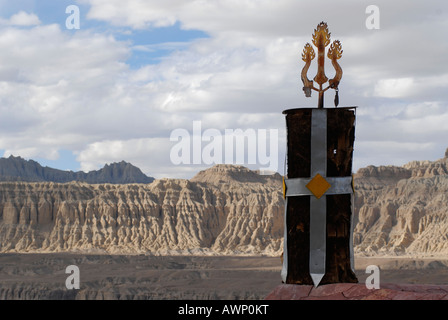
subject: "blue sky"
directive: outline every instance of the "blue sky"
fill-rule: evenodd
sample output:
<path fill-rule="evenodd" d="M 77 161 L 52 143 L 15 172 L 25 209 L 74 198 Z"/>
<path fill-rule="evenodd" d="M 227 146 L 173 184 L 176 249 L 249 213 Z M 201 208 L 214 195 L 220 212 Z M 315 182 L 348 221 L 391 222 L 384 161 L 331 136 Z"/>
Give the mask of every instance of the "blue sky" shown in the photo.
<path fill-rule="evenodd" d="M 175 50 L 182 50 L 186 44 L 193 40 L 208 37 L 207 33 L 197 30 L 182 30 L 179 22 L 178 22 L 172 26 L 157 28 L 150 30 L 142 30 L 128 31 L 132 33 L 130 34 L 117 33 L 116 38 L 123 41 L 131 41 L 135 47 L 132 52 L 132 56 L 127 61 L 132 69 L 137 69 L 149 64 L 158 64 L 162 58 L 168 55 Z M 143 47 L 142 49 L 138 49 L 137 47 Z"/>
<path fill-rule="evenodd" d="M 209 165 L 174 165 L 169 156 L 173 146 L 170 135 L 176 128 L 192 132 L 194 121 L 201 121 L 203 130 L 211 129 L 223 133 L 227 129 L 278 130 L 278 164 L 283 163 L 286 143 L 283 109 L 315 106 L 317 97 L 306 98 L 301 90 L 300 73 L 303 66 L 301 52 L 319 21 L 328 21 L 333 40 L 340 39 L 344 51 L 340 63 L 344 71 L 339 93 L 341 106 L 358 106 L 354 162 L 354 170 L 369 165 L 402 165 L 412 160 L 435 160 L 444 156 L 448 132 L 448 50 L 445 32 L 448 26 L 448 5 L 442 1 L 378 1 L 380 29 L 372 30 L 366 27 L 368 1 L 351 0 L 314 2 L 293 0 L 213 0 L 122 1 L 116 0 L 34 0 L 0 1 L 0 156 L 14 155 L 36 160 L 42 164 L 66 170 L 96 170 L 111 162 L 128 161 L 139 167 L 149 176 L 188 178 Z M 80 8 L 80 30 L 66 30 L 65 23 L 68 16 L 65 11 L 70 4 Z M 331 108 L 333 93 L 328 92 L 325 100 Z M 330 63 L 326 70 L 329 78 L 332 74 Z M 248 166 L 254 170 L 263 166 L 256 164 Z"/>
<path fill-rule="evenodd" d="M 125 61 L 129 66 L 130 69 L 138 69 L 146 65 L 157 64 L 165 57 L 175 50 L 181 50 L 191 41 L 196 39 L 207 38 L 208 36 L 205 32 L 198 30 L 182 30 L 180 22 L 176 22 L 172 26 L 160 27 L 155 27 L 143 30 L 139 29 L 135 30 L 129 27 L 121 27 L 113 26 L 106 22 L 87 18 L 87 14 L 89 9 L 88 5 L 70 0 L 42 0 L 37 1 L 19 0 L 12 2 L 3 1 L 1 4 L 0 18 L 7 19 L 21 11 L 31 14 L 36 14 L 43 25 L 58 24 L 63 31 L 69 33 L 74 33 L 79 31 L 74 29 L 70 30 L 65 28 L 66 20 L 71 15 L 66 13 L 66 8 L 71 5 L 76 4 L 80 10 L 80 17 L 81 25 L 80 29 L 85 30 L 89 30 L 94 33 L 109 34 L 119 41 L 130 43 L 131 51 L 129 56 Z M 76 160 L 77 154 L 70 150 L 60 149 L 59 154 L 57 159 L 50 159 L 34 155 L 33 160 L 37 161 L 43 166 L 47 166 L 57 168 L 64 170 L 71 170 L 75 171 L 80 170 L 80 163 Z M 5 152 L 5 150 L 0 149 L 0 152 Z"/>
<path fill-rule="evenodd" d="M 134 30 L 129 27 L 115 27 L 106 22 L 87 18 L 87 14 L 89 10 L 89 5 L 71 0 L 41 0 L 37 1 L 17 0 L 18 1 L 8 2 L 4 1 L 1 7 L 1 17 L 7 19 L 18 12 L 22 11 L 36 14 L 39 18 L 42 24 L 58 24 L 61 28 L 65 28 L 66 19 L 71 15 L 66 13 L 66 8 L 71 5 L 77 5 L 80 11 L 80 17 L 81 29 L 104 34 L 110 34 L 120 41 L 129 41 L 135 47 L 148 47 L 147 52 L 140 49 L 134 49 L 131 56 L 126 61 L 133 69 L 142 67 L 147 64 L 156 64 L 165 56 L 177 49 L 182 49 L 182 43 L 187 43 L 195 39 L 204 38 L 208 37 L 207 33 L 199 30 L 183 30 L 179 21 L 170 26 L 162 27 L 155 27 L 141 30 L 141 29 Z M 72 33 L 78 30 L 65 30 Z"/>

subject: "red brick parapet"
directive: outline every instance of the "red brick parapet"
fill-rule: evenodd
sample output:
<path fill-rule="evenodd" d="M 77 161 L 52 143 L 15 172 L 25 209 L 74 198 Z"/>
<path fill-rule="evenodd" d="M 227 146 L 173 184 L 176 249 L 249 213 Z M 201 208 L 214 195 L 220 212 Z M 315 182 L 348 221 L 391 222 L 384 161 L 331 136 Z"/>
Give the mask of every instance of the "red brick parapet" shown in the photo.
<path fill-rule="evenodd" d="M 355 284 L 349 283 L 337 283 L 318 286 L 317 288 L 311 285 L 305 285 L 283 284 L 275 288 L 265 299 L 268 300 L 448 300 L 448 285 L 432 285 L 410 284 L 381 284 L 380 289 L 367 289 L 366 285 L 362 283 Z"/>

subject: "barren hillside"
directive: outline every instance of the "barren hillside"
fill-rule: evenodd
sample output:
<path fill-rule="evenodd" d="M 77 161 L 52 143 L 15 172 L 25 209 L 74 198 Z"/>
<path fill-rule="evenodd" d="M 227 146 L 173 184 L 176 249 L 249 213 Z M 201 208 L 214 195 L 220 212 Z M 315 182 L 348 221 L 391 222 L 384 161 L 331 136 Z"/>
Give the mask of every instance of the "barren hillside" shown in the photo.
<path fill-rule="evenodd" d="M 0 182 L 0 252 L 56 252 L 67 251 L 84 252 L 139 253 L 148 252 L 167 253 L 175 251 L 182 253 L 249 253 L 280 254 L 283 228 L 283 202 L 281 189 L 256 181 L 244 183 L 233 181 L 223 183 L 201 182 L 200 174 L 195 180 L 160 179 L 150 184 L 130 184 L 126 185 L 98 184 L 91 185 L 77 182 L 63 184 L 49 183 Z M 243 167 L 227 166 L 222 173 L 223 177 L 233 170 L 244 170 L 249 174 L 256 174 Z"/>
<path fill-rule="evenodd" d="M 149 184 L 132 184 L 124 185 L 104 184 L 29 182 L 0 182 L 0 252 L 64 252 L 125 254 L 130 253 L 181 254 L 262 254 L 278 256 L 282 253 L 284 204 L 280 175 L 262 176 L 242 166 L 218 165 L 207 170 L 201 171 L 192 180 L 161 179 Z M 428 161 L 412 162 L 402 167 L 369 167 L 361 169 L 355 174 L 355 200 L 354 237 L 355 253 L 359 255 L 380 254 L 409 255 L 442 255 L 448 253 L 448 152 L 445 157 L 433 162 Z"/>
<path fill-rule="evenodd" d="M 355 176 L 356 198 L 354 241 L 356 253 L 369 253 L 438 255 L 448 253 L 448 149 L 444 158 L 433 162 L 427 161 L 413 161 L 401 167 L 388 166 L 384 167 L 369 167 L 359 170 Z"/>

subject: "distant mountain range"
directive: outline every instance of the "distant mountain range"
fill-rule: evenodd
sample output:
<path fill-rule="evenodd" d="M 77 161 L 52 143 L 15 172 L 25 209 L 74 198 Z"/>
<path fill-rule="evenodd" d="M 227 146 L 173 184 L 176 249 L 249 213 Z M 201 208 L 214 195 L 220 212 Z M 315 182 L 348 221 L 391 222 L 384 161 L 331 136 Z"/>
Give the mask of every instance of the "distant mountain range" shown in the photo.
<path fill-rule="evenodd" d="M 173 254 L 257 254 L 280 256 L 283 249 L 284 225 L 284 201 L 282 191 L 282 177 L 278 174 L 263 176 L 242 166 L 230 165 L 217 165 L 197 173 L 192 179 L 157 179 L 153 183 L 134 186 L 121 184 L 38 183 L 0 182 L 0 252 L 80 252 L 120 254 L 136 253 Z M 447 257 L 448 250 L 448 149 L 444 158 L 433 161 L 413 161 L 401 166 L 370 166 L 360 169 L 354 175 L 355 197 L 353 223 L 353 247 L 356 255 L 392 255 L 428 257 L 433 256 Z M 27 172 L 28 179 L 40 177 L 41 181 L 55 181 L 55 173 L 61 171 L 42 167 L 35 162 L 16 158 L 0 159 L 0 178 L 7 172 L 11 181 L 13 172 Z M 132 165 L 122 162 L 88 174 L 80 173 L 83 178 L 91 174 L 91 181 L 135 181 Z M 65 173 L 77 178 L 76 173 Z M 9 163 L 10 169 L 3 163 Z"/>
<path fill-rule="evenodd" d="M 11 156 L 7 158 L 0 158 L 0 181 L 15 181 L 38 182 L 52 182 L 63 183 L 73 181 L 78 181 L 92 184 L 105 183 L 119 184 L 142 183 L 150 183 L 154 181 L 154 178 L 146 176 L 140 169 L 124 161 L 118 163 L 106 164 L 102 169 L 86 173 L 81 171 L 76 172 L 60 170 L 48 167 L 43 167 L 37 162 L 33 160 L 26 160 L 20 157 Z"/>

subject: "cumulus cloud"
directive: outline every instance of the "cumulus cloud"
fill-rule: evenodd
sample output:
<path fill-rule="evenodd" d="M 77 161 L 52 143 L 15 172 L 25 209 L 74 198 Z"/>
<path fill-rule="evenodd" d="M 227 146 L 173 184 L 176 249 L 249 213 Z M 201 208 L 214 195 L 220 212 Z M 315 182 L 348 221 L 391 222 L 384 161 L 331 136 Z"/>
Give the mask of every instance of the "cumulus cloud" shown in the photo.
<path fill-rule="evenodd" d="M 41 24 L 41 22 L 38 17 L 37 15 L 23 11 L 19 11 L 19 12 L 13 15 L 8 19 L 0 19 L 0 25 L 19 26 L 33 26 Z"/>
<path fill-rule="evenodd" d="M 80 32 L 72 36 L 65 34 L 58 25 L 44 25 L 26 29 L 6 28 L 0 30 L 0 45 L 8 50 L 0 51 L 0 58 L 6 67 L 0 68 L 0 109 L 3 115 L 0 120 L 0 130 L 3 142 L 1 148 L 17 154 L 22 154 L 22 150 L 36 150 L 36 153 L 26 152 L 28 156 L 54 157 L 54 149 L 62 148 L 75 149 L 90 139 L 86 134 L 95 132 L 95 128 L 101 126 L 101 122 L 109 117 L 109 113 L 100 114 L 107 107 L 100 101 L 113 92 L 116 80 L 127 67 L 123 62 L 128 52 L 128 48 L 109 37 Z"/>
<path fill-rule="evenodd" d="M 95 142 L 88 144 L 85 149 L 80 152 L 77 159 L 82 163 L 81 170 L 88 172 L 102 166 L 106 163 L 117 162 L 125 160 L 139 167 L 144 172 L 151 173 L 152 177 L 161 178 L 171 176 L 172 167 L 170 165 L 169 153 L 170 146 L 165 138 L 143 138 L 139 139 L 115 140 L 107 140 Z M 157 166 L 157 172 L 153 169 Z"/>
<path fill-rule="evenodd" d="M 413 78 L 399 78 L 397 79 L 383 79 L 379 80 L 375 86 L 374 91 L 375 95 L 380 97 L 393 98 L 405 97 L 409 95 L 414 86 L 414 82 Z"/>
<path fill-rule="evenodd" d="M 0 51 L 0 113 L 0 148 L 9 153 L 22 154 L 29 157 L 56 158 L 59 149 L 73 150 L 82 169 L 88 171 L 114 161 L 128 160 L 153 176 L 189 177 L 199 168 L 188 166 L 175 166 L 169 161 L 170 133 L 177 128 L 189 129 L 196 120 L 202 121 L 203 129 L 285 128 L 283 109 L 316 106 L 317 97 L 305 98 L 301 89 L 300 72 L 303 65 L 300 56 L 303 46 L 310 41 L 313 30 L 320 21 L 327 21 L 333 38 L 341 40 L 344 52 L 340 63 L 344 71 L 339 93 L 341 105 L 358 105 L 355 157 L 355 168 L 370 164 L 404 163 L 410 160 L 435 157 L 446 149 L 446 129 L 443 123 L 448 120 L 448 110 L 445 87 L 448 83 L 448 46 L 441 39 L 447 26 L 446 5 L 442 1 L 408 2 L 376 1 L 381 13 L 381 30 L 368 30 L 365 25 L 367 3 L 352 0 L 322 2 L 229 0 L 205 1 L 82 0 L 89 8 L 87 18 L 115 26 L 150 32 L 157 28 L 179 24 L 182 29 L 196 29 L 207 33 L 210 37 L 184 42 L 168 42 L 148 45 L 116 40 L 112 32 L 98 33 L 88 29 L 67 33 L 60 26 L 43 24 L 35 14 L 20 12 L 3 22 L 0 31 L 0 45 L 8 50 Z M 168 48 L 172 52 L 157 63 L 134 69 L 127 62 L 133 51 L 150 52 Z M 332 106 L 332 94 L 329 90 L 326 94 L 326 106 Z M 280 153 L 284 154 L 285 138 L 279 139 Z M 329 63 L 325 68 L 329 77 L 334 73 Z M 310 75 L 317 70 L 312 66 Z"/>

